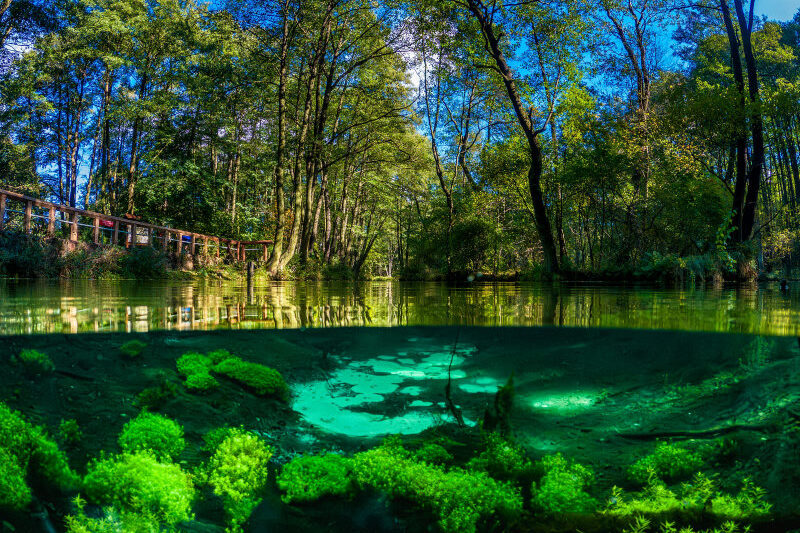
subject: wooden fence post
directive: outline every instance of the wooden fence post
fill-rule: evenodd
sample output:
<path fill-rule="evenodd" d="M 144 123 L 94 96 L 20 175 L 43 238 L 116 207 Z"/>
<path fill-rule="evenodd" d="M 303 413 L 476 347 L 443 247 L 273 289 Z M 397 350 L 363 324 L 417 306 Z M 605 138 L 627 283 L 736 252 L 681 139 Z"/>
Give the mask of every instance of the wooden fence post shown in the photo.
<path fill-rule="evenodd" d="M 26 201 L 24 216 L 24 234 L 31 234 L 31 223 L 32 209 L 33 205 L 32 201 Z"/>
<path fill-rule="evenodd" d="M 177 238 L 177 242 L 176 251 L 177 255 L 180 256 L 182 252 L 183 233 L 181 232 L 177 232 L 176 234 Z"/>
<path fill-rule="evenodd" d="M 100 221 L 98 217 L 94 217 L 93 220 L 93 240 L 94 244 L 98 244 L 99 242 L 99 223 Z"/>
<path fill-rule="evenodd" d="M 51 206 L 49 208 L 48 223 L 48 227 L 47 232 L 49 237 L 53 237 L 55 232 L 55 208 Z"/>
<path fill-rule="evenodd" d="M 154 238 L 153 240 L 154 235 L 154 231 L 152 227 L 148 227 L 147 230 L 147 237 L 148 241 L 147 242 L 149 246 L 154 247 Z"/>
<path fill-rule="evenodd" d="M 266 244 L 264 244 L 263 247 L 263 260 L 265 263 L 268 259 L 268 249 Z"/>
<path fill-rule="evenodd" d="M 119 235 L 119 221 L 115 220 L 114 222 L 113 229 L 112 244 L 116 245 L 117 243 L 118 245 Z"/>
<path fill-rule="evenodd" d="M 70 240 L 77 241 L 78 239 L 78 212 L 74 210 L 72 214 L 71 221 Z"/>
<path fill-rule="evenodd" d="M 5 217 L 7 198 L 6 194 L 0 194 L 0 231 L 2 231 L 4 227 L 5 221 Z"/>
<path fill-rule="evenodd" d="M 170 231 L 165 229 L 163 232 L 162 247 L 164 253 L 167 253 L 168 249 Z"/>
<path fill-rule="evenodd" d="M 221 242 L 220 242 L 219 238 L 215 238 L 216 248 L 216 258 L 219 259 L 220 253 Z"/>
<path fill-rule="evenodd" d="M 195 234 L 191 234 L 190 247 L 190 252 L 192 256 L 196 255 L 196 238 Z"/>

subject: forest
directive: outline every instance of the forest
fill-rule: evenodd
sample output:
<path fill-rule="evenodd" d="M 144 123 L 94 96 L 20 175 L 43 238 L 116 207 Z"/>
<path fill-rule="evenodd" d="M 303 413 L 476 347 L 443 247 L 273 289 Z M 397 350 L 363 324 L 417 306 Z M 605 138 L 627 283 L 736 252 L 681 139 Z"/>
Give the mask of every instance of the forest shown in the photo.
<path fill-rule="evenodd" d="M 216 0 L 1 0 L 0 15 L 0 188 L 114 216 L 134 215 L 150 223 L 230 238 L 275 241 L 262 267 L 274 278 L 313 277 L 437 279 L 476 275 L 494 279 L 563 278 L 719 280 L 793 275 L 800 227 L 800 12 L 790 21 L 776 22 L 759 15 L 754 0 L 519 0 Z"/>

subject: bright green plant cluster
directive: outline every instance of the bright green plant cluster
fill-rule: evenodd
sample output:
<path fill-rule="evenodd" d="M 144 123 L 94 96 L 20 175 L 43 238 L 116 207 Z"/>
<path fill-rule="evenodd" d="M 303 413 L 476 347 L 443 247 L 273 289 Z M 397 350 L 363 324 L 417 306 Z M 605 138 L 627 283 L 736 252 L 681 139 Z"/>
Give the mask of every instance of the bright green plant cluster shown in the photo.
<path fill-rule="evenodd" d="M 278 371 L 263 365 L 242 360 L 237 357 L 233 357 L 223 360 L 213 366 L 213 371 L 240 383 L 251 389 L 257 394 L 263 396 L 276 396 L 285 398 L 288 392 L 288 387 L 283 377 Z"/>
<path fill-rule="evenodd" d="M 50 357 L 46 354 L 32 349 L 23 349 L 16 358 L 16 363 L 22 366 L 28 374 L 40 374 L 52 372 L 56 367 Z"/>
<path fill-rule="evenodd" d="M 702 513 L 708 513 L 720 520 L 749 520 L 761 518 L 767 515 L 772 507 L 766 500 L 766 493 L 762 488 L 755 486 L 749 478 L 744 479 L 742 489 L 735 495 L 723 493 L 718 490 L 713 480 L 703 474 L 697 473 L 690 482 L 685 482 L 674 492 L 660 480 L 652 478 L 640 493 L 626 494 L 618 487 L 613 488 L 605 513 L 613 516 L 629 518 L 644 515 L 670 516 L 681 519 L 690 519 Z"/>
<path fill-rule="evenodd" d="M 629 526 L 622 530 L 622 533 L 748 533 L 751 529 L 747 526 L 741 527 L 738 523 L 731 521 L 726 521 L 718 527 L 711 529 L 695 530 L 692 526 L 684 527 L 679 527 L 673 522 L 667 521 L 655 522 L 644 516 L 637 516 Z"/>
<path fill-rule="evenodd" d="M 150 451 L 160 460 L 173 460 L 178 457 L 185 447 L 183 428 L 176 422 L 162 415 L 146 412 L 142 412 L 135 418 L 131 420 L 124 426 L 119 438 L 119 444 L 124 452 Z"/>
<path fill-rule="evenodd" d="M 594 474 L 590 468 L 566 459 L 559 453 L 552 455 L 546 456 L 536 463 L 535 469 L 543 474 L 538 483 L 532 483 L 532 507 L 548 514 L 557 515 L 577 513 L 590 513 L 596 510 L 598 503 L 585 489 L 593 482 Z"/>
<path fill-rule="evenodd" d="M 102 505 L 111 505 L 118 513 L 132 513 L 149 516 L 159 522 L 171 525 L 193 519 L 191 508 L 196 493 L 191 476 L 174 463 L 160 463 L 155 456 L 147 452 L 124 453 L 114 457 L 100 459 L 90 464 L 88 472 L 84 479 L 84 489 L 90 500 Z"/>
<path fill-rule="evenodd" d="M 211 357 L 195 352 L 191 352 L 183 355 L 177 360 L 177 371 L 186 378 L 185 384 L 188 390 L 192 392 L 206 392 L 218 388 L 219 382 L 210 374 L 213 363 Z"/>
<path fill-rule="evenodd" d="M 432 442 L 427 442 L 414 452 L 414 459 L 418 461 L 436 465 L 443 465 L 448 464 L 453 460 L 453 456 L 442 445 Z"/>
<path fill-rule="evenodd" d="M 523 448 L 502 437 L 499 433 L 486 433 L 485 438 L 485 449 L 480 455 L 470 460 L 467 464 L 468 468 L 485 471 L 491 476 L 498 479 L 515 479 L 530 469 L 531 464 Z"/>
<path fill-rule="evenodd" d="M 508 484 L 494 480 L 485 473 L 455 469 L 447 471 L 440 467 L 415 461 L 409 452 L 396 444 L 384 445 L 356 454 L 353 459 L 354 473 L 357 483 L 363 488 L 373 488 L 384 492 L 391 497 L 407 499 L 430 511 L 435 515 L 440 526 L 445 532 L 475 532 L 479 518 L 498 517 L 510 523 L 519 516 L 522 508 L 522 500 L 517 490 Z"/>
<path fill-rule="evenodd" d="M 68 445 L 73 446 L 80 442 L 82 436 L 82 432 L 77 421 L 74 419 L 70 419 L 66 420 L 62 419 L 59 425 L 58 435 L 63 443 Z"/>
<path fill-rule="evenodd" d="M 268 478 L 267 465 L 273 453 L 272 449 L 255 435 L 240 429 L 233 429 L 219 445 L 209 461 L 202 474 L 205 480 L 213 489 L 214 493 L 222 499 L 224 508 L 230 519 L 232 530 L 239 530 L 261 500 Z"/>
<path fill-rule="evenodd" d="M 68 489 L 75 485 L 78 479 L 69 466 L 66 457 L 52 440 L 48 438 L 42 428 L 28 423 L 21 414 L 8 408 L 5 404 L 0 403 L 0 509 L 22 510 L 32 501 L 32 492 L 27 483 L 28 478 L 41 478 L 61 488 Z"/>
<path fill-rule="evenodd" d="M 277 479 L 278 488 L 285 493 L 281 498 L 286 503 L 314 501 L 324 496 L 345 496 L 351 494 L 354 489 L 354 482 L 352 476 L 353 460 L 337 454 L 329 454 L 322 456 L 304 456 L 298 457 L 286 464 Z"/>
<path fill-rule="evenodd" d="M 688 477 L 702 467 L 704 461 L 699 454 L 676 444 L 668 443 L 659 443 L 653 452 L 637 460 L 628 470 L 628 476 L 631 480 L 642 484 L 647 483 L 652 476 L 666 481 L 675 480 Z"/>
<path fill-rule="evenodd" d="M 139 357 L 147 345 L 144 342 L 137 339 L 133 339 L 123 344 L 119 347 L 120 352 L 124 355 L 129 358 L 135 358 Z"/>
<path fill-rule="evenodd" d="M 164 372 L 158 374 L 158 384 L 154 386 L 143 389 L 136 397 L 136 404 L 140 409 L 156 410 L 160 409 L 171 399 L 177 395 L 177 386 L 173 382 L 168 380 Z"/>
<path fill-rule="evenodd" d="M 90 518 L 85 513 L 86 502 L 78 495 L 73 500 L 76 511 L 75 515 L 70 515 L 65 518 L 66 532 L 71 533 L 156 533 L 161 532 L 161 526 L 156 517 L 146 511 L 140 512 L 120 511 L 112 507 L 104 508 L 104 516 L 100 518 Z"/>

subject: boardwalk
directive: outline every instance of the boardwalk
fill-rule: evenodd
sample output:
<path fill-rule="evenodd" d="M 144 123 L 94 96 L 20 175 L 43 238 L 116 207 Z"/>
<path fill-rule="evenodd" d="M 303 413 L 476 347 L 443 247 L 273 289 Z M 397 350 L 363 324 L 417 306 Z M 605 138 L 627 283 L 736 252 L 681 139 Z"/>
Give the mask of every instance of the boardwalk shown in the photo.
<path fill-rule="evenodd" d="M 57 228 L 71 242 L 90 242 L 96 245 L 145 246 L 161 246 L 166 254 L 172 249 L 178 256 L 182 253 L 214 255 L 219 258 L 221 254 L 234 261 L 260 260 L 267 261 L 271 240 L 241 241 L 206 235 L 184 230 L 155 225 L 131 218 L 117 217 L 48 202 L 9 191 L 0 189 L 0 231 L 15 222 L 25 234 L 31 234 L 37 225 L 50 237 L 55 237 Z"/>

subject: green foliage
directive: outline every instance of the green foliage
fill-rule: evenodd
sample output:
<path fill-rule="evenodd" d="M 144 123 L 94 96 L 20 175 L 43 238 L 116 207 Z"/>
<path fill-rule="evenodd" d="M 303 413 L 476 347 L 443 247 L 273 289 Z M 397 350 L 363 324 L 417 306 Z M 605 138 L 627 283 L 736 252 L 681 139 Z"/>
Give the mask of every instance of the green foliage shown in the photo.
<path fill-rule="evenodd" d="M 283 501 L 287 503 L 314 501 L 324 496 L 346 496 L 351 494 L 354 489 L 352 475 L 352 460 L 336 454 L 329 454 L 322 456 L 304 456 L 298 457 L 286 464 L 277 479 L 278 488 L 285 493 L 282 497 Z"/>
<path fill-rule="evenodd" d="M 119 349 L 122 354 L 129 358 L 134 359 L 139 357 L 148 344 L 142 341 L 137 339 L 133 339 L 122 344 Z"/>
<path fill-rule="evenodd" d="M 51 359 L 47 354 L 31 349 L 23 349 L 16 358 L 16 363 L 22 365 L 26 372 L 33 375 L 52 372 L 55 368 L 55 366 Z"/>
<path fill-rule="evenodd" d="M 69 446 L 73 446 L 80 442 L 82 436 L 82 432 L 77 421 L 74 419 L 61 419 L 59 426 L 59 437 L 63 443 Z"/>
<path fill-rule="evenodd" d="M 237 357 L 230 357 L 213 366 L 213 371 L 240 383 L 253 390 L 256 394 L 264 396 L 274 396 L 285 398 L 288 392 L 288 386 L 279 372 L 266 366 L 241 360 Z"/>
<path fill-rule="evenodd" d="M 162 251 L 150 246 L 137 246 L 129 249 L 126 253 L 121 256 L 119 267 L 120 275 L 127 278 L 144 279 L 156 279 L 163 278 L 167 271 L 168 262 L 167 257 Z"/>
<path fill-rule="evenodd" d="M 191 507 L 196 494 L 191 476 L 181 470 L 180 466 L 169 463 L 161 463 L 150 453 L 124 453 L 114 457 L 100 459 L 91 463 L 83 484 L 86 493 L 90 500 L 102 505 L 110 505 L 118 511 L 137 513 L 148 515 L 170 526 L 193 518 Z"/>
<path fill-rule="evenodd" d="M 543 474 L 539 482 L 532 485 L 532 507 L 548 514 L 557 515 L 572 513 L 590 513 L 596 510 L 598 502 L 584 490 L 592 483 L 594 476 L 592 470 L 587 467 L 566 459 L 560 453 L 543 457 L 535 466 Z"/>
<path fill-rule="evenodd" d="M 635 462 L 628 470 L 628 477 L 633 481 L 644 484 L 654 476 L 665 481 L 676 480 L 687 477 L 703 466 L 703 460 L 699 454 L 676 444 L 666 443 L 659 443 L 653 452 Z"/>
<path fill-rule="evenodd" d="M 206 392 L 215 389 L 219 387 L 219 382 L 210 373 L 213 362 L 212 357 L 194 352 L 183 354 L 177 361 L 177 366 L 178 372 L 186 378 L 185 385 L 190 392 Z M 213 352 L 219 357 L 222 356 L 216 352 Z M 217 352 L 228 353 L 223 350 Z"/>
<path fill-rule="evenodd" d="M 415 460 L 435 465 L 444 465 L 448 464 L 453 460 L 453 456 L 442 446 L 433 442 L 427 442 L 415 451 L 413 456 Z"/>
<path fill-rule="evenodd" d="M 359 485 L 383 491 L 390 497 L 407 499 L 432 512 L 441 528 L 447 532 L 475 532 L 479 519 L 498 519 L 512 521 L 518 517 L 522 508 L 522 502 L 518 492 L 510 485 L 493 480 L 485 473 L 454 469 L 447 471 L 440 467 L 415 461 L 406 450 L 397 444 L 385 443 L 377 448 L 356 454 L 353 459 L 353 472 Z"/>
<path fill-rule="evenodd" d="M 168 401 L 177 396 L 177 386 L 173 382 L 168 380 L 166 374 L 162 372 L 158 376 L 158 385 L 146 388 L 137 394 L 136 399 L 136 404 L 139 408 L 154 411 L 161 409 Z"/>
<path fill-rule="evenodd" d="M 185 447 L 185 442 L 183 436 L 183 428 L 176 422 L 161 415 L 147 412 L 142 412 L 135 418 L 131 420 L 124 426 L 119 438 L 119 444 L 124 452 L 150 451 L 160 460 L 173 460 L 178 457 Z"/>
<path fill-rule="evenodd" d="M 467 467 L 473 469 L 486 471 L 491 477 L 499 479 L 516 479 L 531 469 L 531 464 L 523 448 L 504 438 L 499 433 L 488 433 L 484 435 L 485 449 L 479 455 L 468 462 Z"/>
<path fill-rule="evenodd" d="M 65 489 L 73 488 L 77 481 L 77 477 L 69 466 L 65 454 L 59 450 L 56 444 L 46 436 L 43 428 L 31 425 L 17 412 L 10 409 L 4 404 L 0 402 L 0 507 L 21 510 L 31 501 L 32 493 L 27 483 L 28 479 L 45 480 L 58 487 Z"/>
<path fill-rule="evenodd" d="M 202 474 L 205 480 L 213 489 L 214 493 L 222 499 L 224 508 L 230 519 L 232 527 L 236 530 L 247 520 L 255 507 L 259 504 L 268 479 L 267 465 L 273 453 L 272 449 L 256 436 L 243 430 L 235 429 L 229 431 L 228 435 L 219 445 L 206 466 Z"/>
<path fill-rule="evenodd" d="M 85 513 L 85 502 L 80 496 L 76 496 L 73 501 L 76 510 L 76 514 L 65 517 L 66 533 L 159 533 L 162 529 L 157 519 L 152 514 L 145 511 L 138 512 L 120 511 L 112 507 L 104 508 L 104 516 L 100 518 L 87 517 Z"/>

